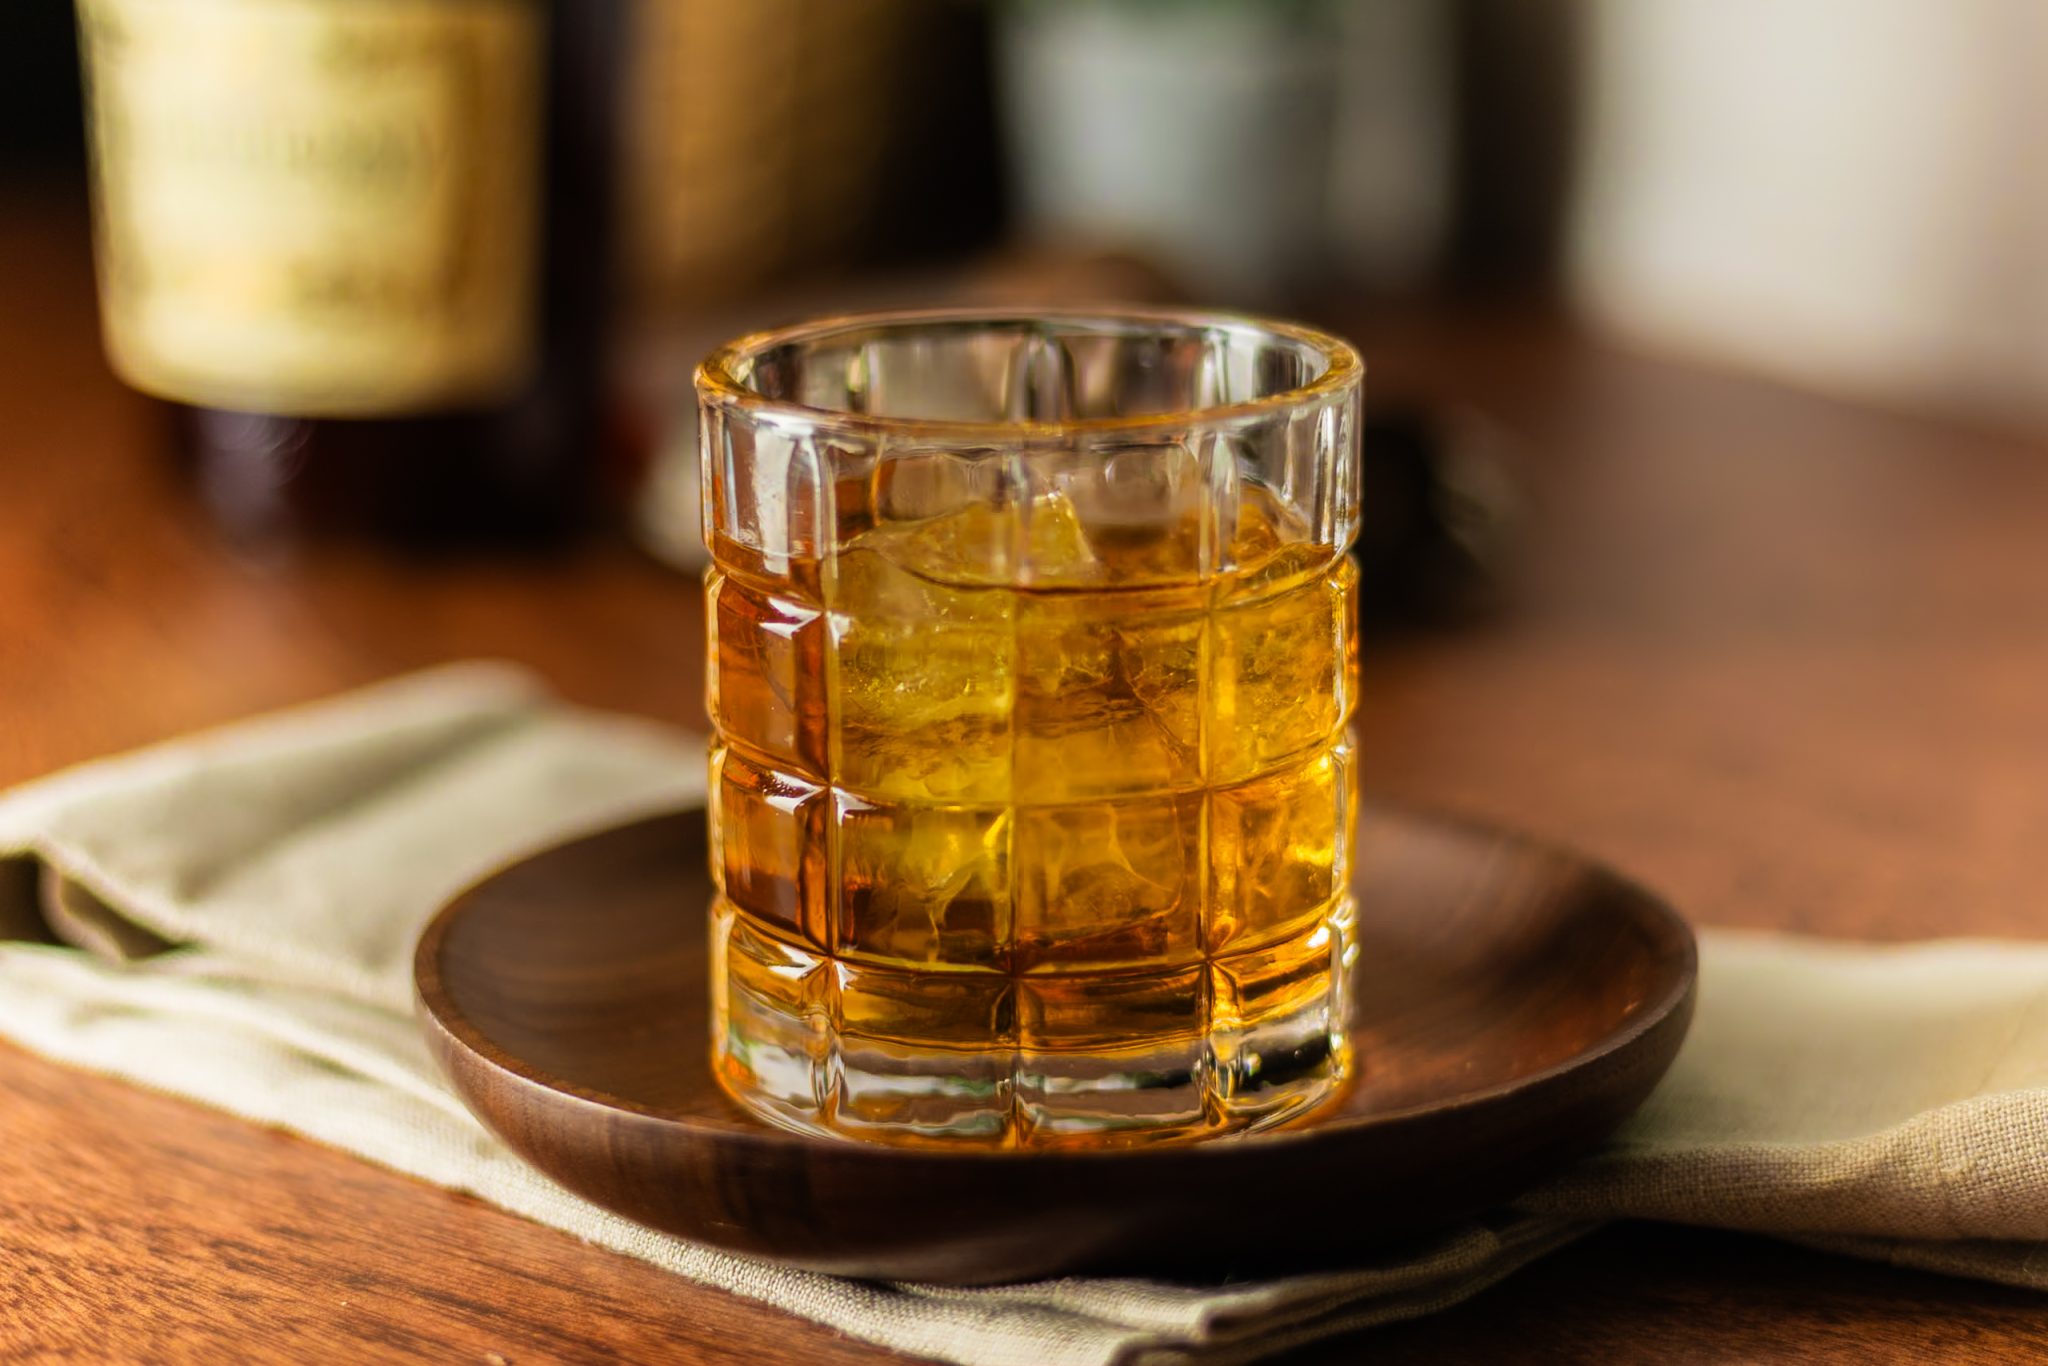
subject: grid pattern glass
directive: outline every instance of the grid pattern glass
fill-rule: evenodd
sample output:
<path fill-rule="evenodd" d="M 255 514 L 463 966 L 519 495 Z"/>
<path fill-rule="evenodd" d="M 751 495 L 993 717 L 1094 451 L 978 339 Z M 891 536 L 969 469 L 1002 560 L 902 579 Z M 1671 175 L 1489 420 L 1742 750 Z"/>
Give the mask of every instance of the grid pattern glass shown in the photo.
<path fill-rule="evenodd" d="M 717 1073 L 738 1099 L 786 1126 L 889 1141 L 1001 1147 L 1096 1146 L 1198 1135 L 1275 1123 L 1322 1099 L 1345 1073 L 1343 971 L 1353 910 L 1346 888 L 1355 781 L 1347 733 L 1355 686 L 1358 360 L 1345 344 L 1298 328 L 1186 315 L 998 317 L 920 314 L 843 320 L 743 340 L 701 370 L 710 597 Z"/>

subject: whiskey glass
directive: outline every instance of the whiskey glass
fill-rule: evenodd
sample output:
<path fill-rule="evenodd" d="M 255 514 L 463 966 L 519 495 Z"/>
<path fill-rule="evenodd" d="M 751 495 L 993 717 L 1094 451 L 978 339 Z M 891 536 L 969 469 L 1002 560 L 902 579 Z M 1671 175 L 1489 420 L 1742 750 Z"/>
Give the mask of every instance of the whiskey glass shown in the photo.
<path fill-rule="evenodd" d="M 710 642 L 714 1070 L 732 1096 L 772 1122 L 812 1133 L 910 1144 L 1009 1149 L 1117 1146 L 1257 1129 L 1303 1113 L 1339 1086 L 1349 1065 L 1344 1029 L 1354 771 L 1347 731 L 1356 691 L 1357 438 L 1362 366 L 1348 343 L 1300 326 L 1197 312 L 921 312 L 837 318 L 741 338 L 700 366 Z"/>

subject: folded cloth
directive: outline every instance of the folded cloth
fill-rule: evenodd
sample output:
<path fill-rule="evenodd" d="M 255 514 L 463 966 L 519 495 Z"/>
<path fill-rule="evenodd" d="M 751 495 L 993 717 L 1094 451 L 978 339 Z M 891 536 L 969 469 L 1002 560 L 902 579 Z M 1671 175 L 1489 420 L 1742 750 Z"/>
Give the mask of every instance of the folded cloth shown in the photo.
<path fill-rule="evenodd" d="M 1882 949 L 1713 932 L 1703 938 L 1701 998 L 1691 1037 L 1664 1085 L 1604 1150 L 1501 1213 L 1327 1273 L 1216 1285 L 1081 1278 L 977 1290 L 846 1281 L 767 1265 L 638 1228 L 550 1184 L 479 1126 L 440 1081 L 410 1016 L 410 952 L 421 923 L 453 892 L 518 854 L 591 829 L 703 799 L 702 742 L 649 724 L 570 709 L 509 667 L 464 664 L 62 773 L 0 798 L 0 1034 L 45 1054 L 287 1128 L 706 1282 L 911 1354 L 990 1366 L 1094 1366 L 1243 1361 L 1332 1334 L 1452 1305 L 1609 1218 L 1644 1217 L 1763 1231 L 1866 1257 L 2048 1289 L 2048 945 L 1960 943 Z"/>

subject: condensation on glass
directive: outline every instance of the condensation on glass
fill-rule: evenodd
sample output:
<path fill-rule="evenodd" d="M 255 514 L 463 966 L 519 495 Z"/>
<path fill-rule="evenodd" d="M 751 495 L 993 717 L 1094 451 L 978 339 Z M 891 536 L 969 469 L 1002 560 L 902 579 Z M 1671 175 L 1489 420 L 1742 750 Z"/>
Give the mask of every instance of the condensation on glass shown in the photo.
<path fill-rule="evenodd" d="M 1343 959 L 1351 950 L 1347 865 L 1355 797 L 1347 724 L 1356 696 L 1355 573 L 1346 550 L 1357 528 L 1359 361 L 1345 343 L 1296 327 L 1197 315 L 982 316 L 922 313 L 837 320 L 751 337 L 718 352 L 701 369 L 711 632 L 715 1070 L 731 1093 L 762 1115 L 802 1130 L 889 1141 L 1018 1148 L 1101 1146 L 1242 1130 L 1278 1122 L 1324 1099 L 1345 1074 Z"/>

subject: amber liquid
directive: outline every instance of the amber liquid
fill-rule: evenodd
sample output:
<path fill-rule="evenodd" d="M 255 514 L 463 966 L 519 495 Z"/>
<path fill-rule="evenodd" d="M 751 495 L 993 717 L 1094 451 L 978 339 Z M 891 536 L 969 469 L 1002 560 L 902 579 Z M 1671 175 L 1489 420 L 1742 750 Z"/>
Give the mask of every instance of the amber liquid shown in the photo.
<path fill-rule="evenodd" d="M 1205 582 L 1158 582 L 1157 564 L 1185 560 L 1173 538 L 1088 532 L 1060 506 L 1037 509 L 1030 526 L 1035 560 L 1087 561 L 1104 587 L 1046 590 L 977 581 L 992 515 L 980 510 L 857 534 L 828 566 L 799 565 L 776 577 L 723 548 L 713 577 L 714 867 L 722 893 L 715 937 L 719 1076 L 746 1103 L 796 1127 L 895 1140 L 1045 1147 L 1145 1141 L 1274 1123 L 1322 1099 L 1344 1072 L 1342 968 L 1351 917 L 1345 874 L 1354 793 L 1345 725 L 1355 688 L 1355 573 L 1347 557 L 1300 541 L 1270 499 L 1246 497 L 1230 547 L 1236 567 Z"/>

